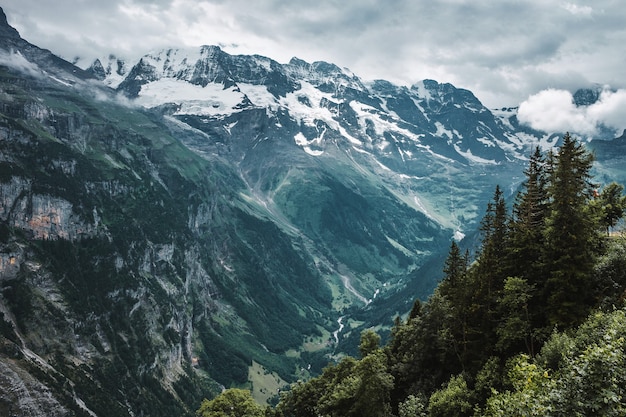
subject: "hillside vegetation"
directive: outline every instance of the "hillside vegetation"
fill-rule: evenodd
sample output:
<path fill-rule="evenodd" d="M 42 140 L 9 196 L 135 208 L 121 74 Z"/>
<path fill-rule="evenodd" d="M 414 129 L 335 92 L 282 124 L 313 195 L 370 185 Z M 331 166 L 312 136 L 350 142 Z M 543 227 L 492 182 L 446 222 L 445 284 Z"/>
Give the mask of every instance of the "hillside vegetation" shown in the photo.
<path fill-rule="evenodd" d="M 526 181 L 509 211 L 498 186 L 481 222 L 482 242 L 475 254 L 464 253 L 456 242 L 452 242 L 444 270 L 444 277 L 432 296 L 424 303 L 417 301 L 406 319 L 397 318 L 388 343 L 380 347 L 380 337 L 372 330 L 363 331 L 359 348 L 360 358 L 347 357 L 327 367 L 318 377 L 292 385 L 275 408 L 263 408 L 248 402 L 249 408 L 236 415 L 268 415 L 301 417 L 330 416 L 520 416 L 623 415 L 626 411 L 626 337 L 626 309 L 623 302 L 626 295 L 626 239 L 622 236 L 607 237 L 608 232 L 622 218 L 626 204 L 622 186 L 612 182 L 599 192 L 590 175 L 594 156 L 567 133 L 559 150 L 543 155 L 538 148 L 533 154 L 525 173 Z M 197 415 L 204 417 L 234 415 L 219 407 L 227 397 L 236 402 L 247 397 L 246 392 L 237 392 L 236 399 L 228 389 L 214 400 L 204 402 Z"/>

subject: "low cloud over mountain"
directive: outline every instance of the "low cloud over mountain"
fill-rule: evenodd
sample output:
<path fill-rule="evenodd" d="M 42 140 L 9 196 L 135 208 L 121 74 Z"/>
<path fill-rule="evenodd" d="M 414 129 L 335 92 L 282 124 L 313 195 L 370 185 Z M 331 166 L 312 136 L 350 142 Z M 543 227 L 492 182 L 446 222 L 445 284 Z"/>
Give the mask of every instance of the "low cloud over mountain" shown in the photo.
<path fill-rule="evenodd" d="M 621 132 L 626 126 L 626 89 L 613 90 L 603 87 L 594 102 L 577 104 L 574 95 L 567 90 L 553 89 L 545 90 L 531 96 L 520 104 L 518 114 L 519 121 L 537 130 L 552 132 L 571 131 L 590 138 L 597 134 L 601 128 L 607 128 L 617 133 Z"/>

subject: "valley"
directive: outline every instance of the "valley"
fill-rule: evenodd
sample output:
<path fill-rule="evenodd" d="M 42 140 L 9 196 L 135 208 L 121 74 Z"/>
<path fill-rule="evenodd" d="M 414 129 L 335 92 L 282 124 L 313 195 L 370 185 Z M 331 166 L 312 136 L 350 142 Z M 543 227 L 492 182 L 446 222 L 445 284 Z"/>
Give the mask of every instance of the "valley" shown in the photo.
<path fill-rule="evenodd" d="M 470 91 L 428 79 L 406 88 L 383 80 L 367 81 L 326 61 L 310 63 L 295 58 L 285 65 L 258 55 L 229 55 L 216 46 L 155 51 L 133 62 L 110 56 L 82 69 L 24 40 L 0 14 L 0 368 L 0 414 L 18 411 L 33 416 L 75 416 L 193 415 L 202 400 L 231 387 L 251 388 L 257 401 L 272 401 L 287 384 L 319 374 L 329 361 L 357 352 L 361 330 L 375 328 L 387 337 L 397 315 L 406 317 L 416 299 L 426 300 L 443 275 L 441 267 L 453 239 L 472 250 L 476 247 L 477 229 L 497 183 L 510 201 L 519 189 L 530 154 L 536 145 L 555 146 L 563 132 L 534 132 L 516 123 L 515 113 L 487 109 Z M 625 182 L 623 138 L 603 137 L 588 144 L 597 154 L 596 176 L 602 183 Z"/>

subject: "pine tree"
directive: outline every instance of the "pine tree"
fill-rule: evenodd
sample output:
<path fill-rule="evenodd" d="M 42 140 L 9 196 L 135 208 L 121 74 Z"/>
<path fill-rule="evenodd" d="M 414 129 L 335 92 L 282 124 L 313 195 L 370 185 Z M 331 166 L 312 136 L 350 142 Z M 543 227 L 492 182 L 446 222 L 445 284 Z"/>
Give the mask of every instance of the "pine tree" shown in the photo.
<path fill-rule="evenodd" d="M 517 195 L 512 211 L 512 216 L 509 226 L 507 261 L 507 275 L 520 277 L 525 279 L 531 284 L 537 283 L 542 277 L 542 272 L 540 255 L 542 251 L 544 231 L 548 205 L 547 181 L 545 169 L 545 161 L 538 146 L 530 158 L 528 167 L 524 172 L 527 180 L 522 184 L 523 189 Z"/>
<path fill-rule="evenodd" d="M 503 259 L 506 252 L 507 220 L 507 211 L 502 191 L 498 185 L 495 190 L 493 200 L 488 203 L 486 213 L 481 223 L 482 243 L 476 262 L 469 268 L 469 253 L 462 256 L 458 245 L 453 241 L 444 266 L 445 276 L 438 289 L 439 294 L 449 305 L 449 314 L 445 327 L 455 353 L 464 371 L 478 370 L 493 351 L 497 337 L 496 330 L 498 323 L 498 300 L 504 284 L 504 277 Z"/>
<path fill-rule="evenodd" d="M 510 277 L 505 280 L 504 288 L 501 297 L 499 300 L 499 308 L 501 319 L 500 323 L 497 329 L 498 338 L 497 347 L 499 351 L 510 355 L 522 351 L 526 352 L 533 357 L 535 353 L 535 344 L 533 332 L 533 324 L 531 320 L 530 300 L 533 298 L 534 287 L 528 283 L 525 279 L 517 277 Z"/>
<path fill-rule="evenodd" d="M 486 213 L 481 223 L 482 243 L 482 247 L 478 256 L 477 271 L 480 277 L 480 285 L 487 302 L 490 303 L 495 300 L 496 294 L 502 288 L 504 279 L 504 259 L 507 249 L 507 233 L 508 229 L 507 220 L 507 211 L 505 202 L 502 191 L 498 185 L 496 187 L 492 201 L 488 203 Z"/>
<path fill-rule="evenodd" d="M 546 220 L 544 253 L 546 265 L 547 280 L 544 290 L 548 324 L 552 326 L 568 327 L 579 323 L 584 319 L 592 304 L 590 279 L 593 267 L 598 235 L 595 217 L 589 215 L 588 202 L 594 191 L 590 172 L 594 157 L 579 143 L 566 133 L 558 153 L 554 157 L 553 168 L 550 173 L 548 190 L 550 199 L 549 206 L 549 214 Z"/>
<path fill-rule="evenodd" d="M 445 274 L 443 279 L 440 284 L 440 290 L 443 296 L 448 298 L 451 303 L 455 305 L 463 304 L 461 291 L 467 291 L 466 286 L 469 253 L 466 252 L 464 256 L 462 255 L 458 244 L 454 241 L 452 241 L 448 256 L 444 264 L 443 272 Z"/>
<path fill-rule="evenodd" d="M 463 256 L 458 245 L 455 241 L 452 241 L 448 256 L 444 264 L 443 271 L 445 275 L 438 288 L 439 294 L 447 301 L 450 308 L 450 319 L 447 324 L 447 328 L 450 333 L 454 349 L 461 363 L 465 362 L 468 352 L 469 337 L 471 321 L 473 321 L 471 314 L 472 303 L 474 298 L 475 289 L 473 285 L 469 280 L 468 272 L 469 254 L 467 250 Z"/>
<path fill-rule="evenodd" d="M 599 208 L 600 214 L 600 222 L 606 229 L 607 236 L 609 235 L 610 229 L 616 225 L 619 220 L 623 217 L 626 210 L 626 196 L 623 196 L 624 186 L 614 182 L 604 187 L 604 188 L 594 201 Z"/>
<path fill-rule="evenodd" d="M 494 346 L 496 338 L 495 330 L 498 324 L 498 300 L 504 285 L 506 274 L 504 266 L 505 255 L 507 251 L 507 210 L 502 191 L 499 186 L 496 186 L 493 201 L 488 203 L 487 210 L 481 224 L 481 230 L 483 237 L 482 246 L 475 265 L 471 269 L 469 279 L 475 289 L 473 297 L 473 325 L 476 338 L 474 349 L 477 349 L 478 357 L 484 359 L 488 357 L 489 351 L 484 349 L 485 346 Z"/>
<path fill-rule="evenodd" d="M 544 288 L 546 279 L 543 256 L 545 224 L 548 213 L 548 183 L 546 162 L 539 147 L 536 147 L 529 160 L 529 164 L 524 173 L 526 177 L 521 190 L 517 195 L 513 206 L 507 241 L 506 266 L 506 277 L 516 277 L 522 279 L 532 288 Z M 544 313 L 545 300 L 535 292 L 527 301 L 532 328 L 540 328 L 546 326 Z"/>

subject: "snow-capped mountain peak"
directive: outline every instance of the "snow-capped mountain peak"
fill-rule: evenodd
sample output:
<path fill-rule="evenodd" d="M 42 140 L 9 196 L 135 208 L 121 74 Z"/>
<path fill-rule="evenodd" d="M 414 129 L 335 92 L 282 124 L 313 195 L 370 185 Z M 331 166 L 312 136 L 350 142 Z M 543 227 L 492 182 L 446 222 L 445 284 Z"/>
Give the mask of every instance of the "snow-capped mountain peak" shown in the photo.
<path fill-rule="evenodd" d="M 410 87 L 396 85 L 384 80 L 364 81 L 350 71 L 326 62 L 309 63 L 295 57 L 286 64 L 281 64 L 269 58 L 256 55 L 230 55 L 214 45 L 197 48 L 165 49 L 144 55 L 132 64 L 119 60 L 92 66 L 101 74 L 106 74 L 103 81 L 145 108 L 162 108 L 181 124 L 204 131 L 217 142 L 194 143 L 193 147 L 204 155 L 227 152 L 217 144 L 231 143 L 242 120 L 253 116 L 260 132 L 248 133 L 254 137 L 279 139 L 299 149 L 308 158 L 348 158 L 347 162 L 380 177 L 390 190 L 406 189 L 401 193 L 415 198 L 405 197 L 410 205 L 451 227 L 458 220 L 450 221 L 447 206 L 439 207 L 414 193 L 424 188 L 413 179 L 441 175 L 451 175 L 457 165 L 483 171 L 488 167 L 497 167 L 507 161 L 524 161 L 530 144 L 518 136 L 510 124 L 487 109 L 470 91 L 432 80 L 424 80 Z M 453 217 L 474 217 L 468 210 L 458 211 Z M 414 190 L 407 194 L 406 186 Z"/>
<path fill-rule="evenodd" d="M 113 63 L 93 65 L 94 71 L 105 75 L 104 82 L 149 108 L 172 102 L 180 107 L 178 114 L 217 115 L 225 116 L 240 111 L 248 106 L 265 107 L 272 112 L 282 108 L 288 112 L 302 113 L 302 106 L 308 107 L 309 124 L 318 119 L 334 130 L 349 132 L 342 135 L 349 139 L 358 138 L 358 142 L 369 142 L 366 124 L 376 124 L 379 128 L 376 134 L 384 136 L 386 131 L 409 137 L 426 137 L 431 144 L 444 141 L 452 147 L 458 158 L 473 162 L 495 163 L 504 156 L 497 143 L 506 143 L 509 152 L 519 144 L 510 141 L 506 125 L 492 115 L 471 92 L 431 80 L 425 80 L 407 89 L 382 80 L 366 83 L 349 71 L 325 62 L 308 63 L 296 58 L 283 65 L 262 56 L 229 55 L 216 46 L 204 46 L 199 48 L 166 49 L 145 55 L 127 71 L 113 71 Z M 381 131 L 382 120 L 387 127 Z M 477 124 L 472 127 L 468 121 Z"/>

